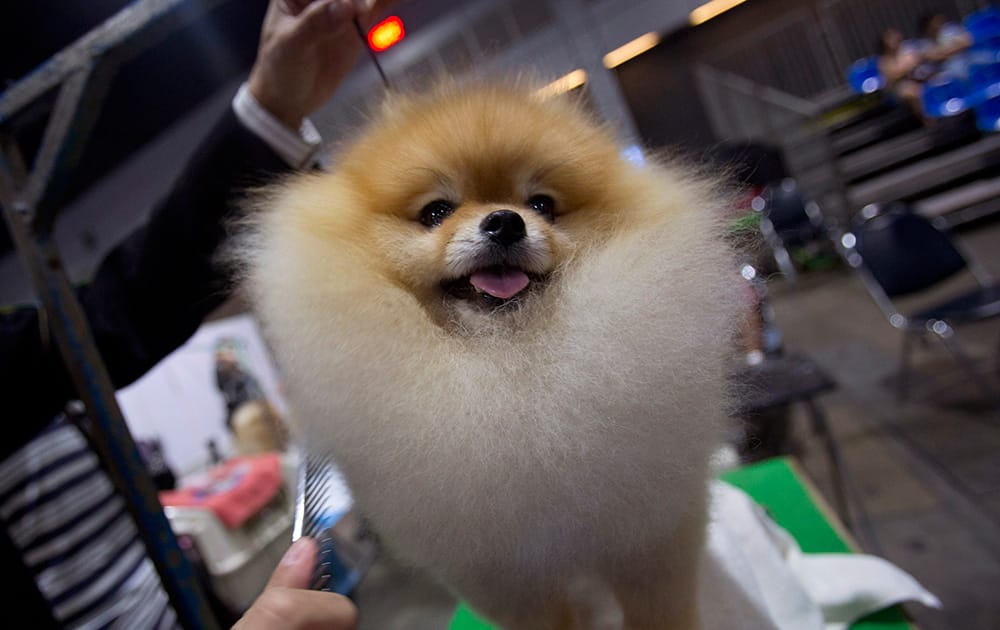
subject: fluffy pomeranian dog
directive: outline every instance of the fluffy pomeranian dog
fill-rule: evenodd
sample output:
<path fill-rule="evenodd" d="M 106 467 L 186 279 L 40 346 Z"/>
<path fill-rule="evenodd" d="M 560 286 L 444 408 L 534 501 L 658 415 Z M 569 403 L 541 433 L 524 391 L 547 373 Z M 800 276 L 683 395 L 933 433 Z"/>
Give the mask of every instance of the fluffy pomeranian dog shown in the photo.
<path fill-rule="evenodd" d="M 252 299 L 288 385 L 293 425 L 309 449 L 333 455 L 354 495 L 357 509 L 369 519 L 396 557 L 428 570 L 481 614 L 506 629 L 698 627 L 696 584 L 706 522 L 708 460 L 727 410 L 724 365 L 734 328 L 736 271 L 723 236 L 724 211 L 711 182 L 675 166 L 626 161 L 613 134 L 567 97 L 546 97 L 516 83 L 442 87 L 422 95 L 392 96 L 360 137 L 339 155 L 334 172 L 297 175 L 266 190 L 258 200 L 262 216 L 244 253 Z"/>

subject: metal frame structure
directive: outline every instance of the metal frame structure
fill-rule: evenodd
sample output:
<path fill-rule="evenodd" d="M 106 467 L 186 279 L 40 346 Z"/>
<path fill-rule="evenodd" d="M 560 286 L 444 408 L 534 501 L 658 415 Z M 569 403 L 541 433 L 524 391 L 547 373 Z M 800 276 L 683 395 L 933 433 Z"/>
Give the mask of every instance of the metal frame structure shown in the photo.
<path fill-rule="evenodd" d="M 101 104 L 116 70 L 125 62 L 224 0 L 137 0 L 0 94 L 0 204 L 17 250 L 29 274 L 54 339 L 88 413 L 90 439 L 127 504 L 181 624 L 186 628 L 211 629 L 218 625 L 191 566 L 183 554 L 159 502 L 157 492 L 117 404 L 111 380 L 99 354 L 85 316 L 71 286 L 53 237 L 55 221 L 64 192 L 100 111 Z M 18 118 L 44 116 L 47 98 L 54 91 L 58 91 L 39 148 L 29 167 L 16 138 Z"/>

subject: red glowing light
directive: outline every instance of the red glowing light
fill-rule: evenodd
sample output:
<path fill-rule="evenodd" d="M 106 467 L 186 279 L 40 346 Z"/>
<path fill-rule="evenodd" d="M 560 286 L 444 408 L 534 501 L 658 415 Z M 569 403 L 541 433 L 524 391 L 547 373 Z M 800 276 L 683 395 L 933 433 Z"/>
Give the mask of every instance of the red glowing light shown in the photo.
<path fill-rule="evenodd" d="M 386 50 L 396 44 L 404 38 L 405 34 L 405 30 L 402 20 L 396 16 L 390 16 L 377 24 L 370 29 L 367 37 L 369 45 L 373 51 L 380 52 Z"/>

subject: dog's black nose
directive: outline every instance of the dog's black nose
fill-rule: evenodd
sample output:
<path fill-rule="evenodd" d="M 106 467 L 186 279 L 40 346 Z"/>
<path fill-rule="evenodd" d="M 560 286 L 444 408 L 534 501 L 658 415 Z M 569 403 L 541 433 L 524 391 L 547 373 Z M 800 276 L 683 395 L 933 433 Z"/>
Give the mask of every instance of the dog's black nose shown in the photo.
<path fill-rule="evenodd" d="M 491 213 L 484 218 L 480 225 L 480 230 L 488 236 L 492 241 L 505 246 L 509 246 L 524 238 L 526 234 L 526 228 L 523 218 L 518 214 L 510 210 L 499 210 Z"/>

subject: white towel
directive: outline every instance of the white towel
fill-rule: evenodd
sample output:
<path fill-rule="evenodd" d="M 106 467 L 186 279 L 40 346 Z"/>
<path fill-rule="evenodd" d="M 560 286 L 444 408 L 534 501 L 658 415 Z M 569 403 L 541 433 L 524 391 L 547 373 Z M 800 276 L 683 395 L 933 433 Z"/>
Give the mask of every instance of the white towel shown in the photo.
<path fill-rule="evenodd" d="M 905 601 L 915 601 L 940 609 L 941 602 L 908 574 L 886 560 L 866 554 L 804 554 L 790 535 L 773 521 L 745 492 L 718 480 L 712 484 L 711 515 L 706 552 L 702 568 L 700 609 L 705 630 L 842 630 L 865 615 Z"/>

